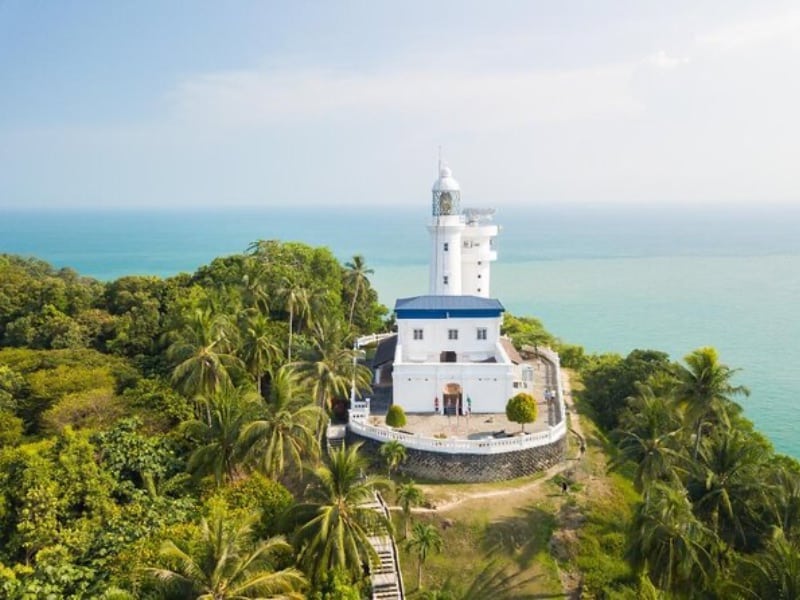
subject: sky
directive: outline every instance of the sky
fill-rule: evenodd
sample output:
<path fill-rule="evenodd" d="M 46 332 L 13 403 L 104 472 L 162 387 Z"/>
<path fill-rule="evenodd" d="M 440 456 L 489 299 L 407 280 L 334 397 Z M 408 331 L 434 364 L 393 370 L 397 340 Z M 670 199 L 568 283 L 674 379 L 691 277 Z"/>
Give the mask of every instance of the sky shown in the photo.
<path fill-rule="evenodd" d="M 266 2 L 58 1 L 0 0 L 0 210 L 39 207 L 175 208 L 300 205 L 387 207 L 428 202 L 440 151 L 461 186 L 464 205 L 563 204 L 800 205 L 800 5 L 795 1 L 534 1 Z"/>

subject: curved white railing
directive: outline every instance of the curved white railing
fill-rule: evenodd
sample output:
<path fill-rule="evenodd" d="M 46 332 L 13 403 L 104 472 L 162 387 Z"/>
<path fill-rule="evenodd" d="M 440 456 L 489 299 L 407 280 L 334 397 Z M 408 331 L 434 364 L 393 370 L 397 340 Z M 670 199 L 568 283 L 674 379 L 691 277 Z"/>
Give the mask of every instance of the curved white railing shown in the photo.
<path fill-rule="evenodd" d="M 535 351 L 545 360 L 551 363 L 554 372 L 558 406 L 557 423 L 546 430 L 501 438 L 487 437 L 480 439 L 446 438 L 435 438 L 398 431 L 369 424 L 368 419 L 370 415 L 370 399 L 354 400 L 350 405 L 348 428 L 355 434 L 383 443 L 396 439 L 408 448 L 426 451 L 455 454 L 496 454 L 549 445 L 565 437 L 567 431 L 560 365 L 560 357 L 556 352 L 548 348 L 539 348 Z"/>
<path fill-rule="evenodd" d="M 366 345 L 385 339 L 397 334 L 395 333 L 380 333 L 378 334 L 372 334 L 364 336 L 357 338 L 354 345 L 358 349 Z"/>
<path fill-rule="evenodd" d="M 488 437 L 481 439 L 433 438 L 415 434 L 406 433 L 382 427 L 370 425 L 359 419 L 351 419 L 348 426 L 353 433 L 382 443 L 394 440 L 398 441 L 408 448 L 426 451 L 454 454 L 495 454 L 532 448 L 548 445 L 562 439 L 566 433 L 566 424 L 564 420 L 544 431 L 523 434 L 505 438 L 498 438 Z"/>

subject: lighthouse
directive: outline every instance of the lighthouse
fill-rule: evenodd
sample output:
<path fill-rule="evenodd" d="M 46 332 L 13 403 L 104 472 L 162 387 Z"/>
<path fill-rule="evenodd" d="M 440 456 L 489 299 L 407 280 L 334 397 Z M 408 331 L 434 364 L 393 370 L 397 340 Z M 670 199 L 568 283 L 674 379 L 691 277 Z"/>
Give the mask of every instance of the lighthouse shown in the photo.
<path fill-rule="evenodd" d="M 392 384 L 392 401 L 411 413 L 438 413 L 452 415 L 471 413 L 502 413 L 510 396 L 533 389 L 533 371 L 530 365 L 523 364 L 511 341 L 501 335 L 503 305 L 490 295 L 490 265 L 498 258 L 494 242 L 500 228 L 492 222 L 494 210 L 461 208 L 461 189 L 448 167 L 440 164 L 438 177 L 432 187 L 431 219 L 427 226 L 430 235 L 431 251 L 428 295 L 398 298 L 394 310 L 398 332 L 382 341 L 375 353 L 376 382 L 389 378 Z"/>
<path fill-rule="evenodd" d="M 461 190 L 450 169 L 440 164 L 439 175 L 432 188 L 432 219 L 428 229 L 431 241 L 431 252 L 429 282 L 429 295 L 471 295 L 490 298 L 490 264 L 497 259 L 495 240 L 498 233 L 498 226 L 491 223 L 493 209 L 461 209 Z"/>

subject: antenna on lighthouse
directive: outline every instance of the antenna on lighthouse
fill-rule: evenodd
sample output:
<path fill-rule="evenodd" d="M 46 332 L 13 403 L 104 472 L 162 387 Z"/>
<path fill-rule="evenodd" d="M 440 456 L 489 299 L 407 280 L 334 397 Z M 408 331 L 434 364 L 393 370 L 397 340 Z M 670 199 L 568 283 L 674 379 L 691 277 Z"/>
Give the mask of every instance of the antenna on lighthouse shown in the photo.
<path fill-rule="evenodd" d="M 438 147 L 438 171 L 440 174 L 442 167 L 442 148 L 440 144 Z"/>

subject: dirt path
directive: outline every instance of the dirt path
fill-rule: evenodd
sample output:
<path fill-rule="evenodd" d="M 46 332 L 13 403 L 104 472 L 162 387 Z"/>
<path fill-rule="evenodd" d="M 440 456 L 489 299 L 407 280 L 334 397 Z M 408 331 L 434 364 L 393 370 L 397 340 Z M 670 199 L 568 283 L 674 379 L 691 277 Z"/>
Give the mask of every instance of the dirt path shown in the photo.
<path fill-rule="evenodd" d="M 577 438 L 577 443 L 573 445 L 572 455 L 546 471 L 535 480 L 523 485 L 514 485 L 503 488 L 471 491 L 467 490 L 453 492 L 452 497 L 438 502 L 433 507 L 417 507 L 412 509 L 413 513 L 433 513 L 442 514 L 469 502 L 490 498 L 500 498 L 513 495 L 519 498 L 524 497 L 526 503 L 533 502 L 546 496 L 553 496 L 552 490 L 544 489 L 555 475 L 566 473 L 570 481 L 581 481 L 586 477 L 581 468 L 584 458 L 580 448 L 586 449 L 586 438 L 572 401 L 572 389 L 568 372 L 562 370 L 562 386 L 567 413 L 569 433 Z M 561 564 L 567 563 L 567 547 L 577 542 L 577 530 L 585 519 L 576 503 L 567 501 L 575 497 L 575 493 L 563 497 L 556 513 L 557 527 L 551 542 L 551 551 Z M 558 574 L 565 597 L 571 600 L 580 600 L 582 593 L 582 578 L 581 573 L 559 569 Z M 434 495 L 441 492 L 435 486 L 419 485 L 425 493 Z M 579 494 L 587 493 L 585 487 Z M 399 507 L 391 507 L 392 510 L 400 510 Z M 541 495 L 537 494 L 537 490 L 541 490 Z"/>

